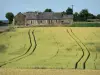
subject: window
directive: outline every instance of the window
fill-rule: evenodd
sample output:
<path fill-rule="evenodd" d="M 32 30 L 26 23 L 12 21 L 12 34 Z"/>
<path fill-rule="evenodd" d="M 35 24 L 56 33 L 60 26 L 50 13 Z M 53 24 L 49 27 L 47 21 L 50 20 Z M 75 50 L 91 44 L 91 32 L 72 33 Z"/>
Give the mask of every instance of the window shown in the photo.
<path fill-rule="evenodd" d="M 56 22 L 57 24 L 57 19 Z"/>
<path fill-rule="evenodd" d="M 40 20 L 40 23 L 42 23 L 42 20 Z"/>
<path fill-rule="evenodd" d="M 62 24 L 64 21 L 61 21 Z"/>
<path fill-rule="evenodd" d="M 31 23 L 32 25 L 32 21 L 31 19 Z"/>

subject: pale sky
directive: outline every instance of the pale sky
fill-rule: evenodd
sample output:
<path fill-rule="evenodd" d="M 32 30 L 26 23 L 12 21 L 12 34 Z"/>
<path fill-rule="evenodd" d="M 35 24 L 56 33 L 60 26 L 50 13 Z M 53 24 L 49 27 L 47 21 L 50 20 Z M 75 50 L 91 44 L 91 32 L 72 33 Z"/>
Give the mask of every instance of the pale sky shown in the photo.
<path fill-rule="evenodd" d="M 6 18 L 5 19 L 5 15 L 7 12 L 11 12 L 14 13 L 15 16 L 18 12 L 34 11 L 43 11 L 47 8 L 51 8 L 52 10 L 56 12 L 60 12 L 64 11 L 69 7 L 71 7 L 71 5 L 74 5 L 74 12 L 77 12 L 75 11 L 79 12 L 83 9 L 86 8 L 90 11 L 88 12 L 95 14 L 95 15 L 100 14 L 100 0 L 0 0 L 0 20 L 5 20 Z"/>

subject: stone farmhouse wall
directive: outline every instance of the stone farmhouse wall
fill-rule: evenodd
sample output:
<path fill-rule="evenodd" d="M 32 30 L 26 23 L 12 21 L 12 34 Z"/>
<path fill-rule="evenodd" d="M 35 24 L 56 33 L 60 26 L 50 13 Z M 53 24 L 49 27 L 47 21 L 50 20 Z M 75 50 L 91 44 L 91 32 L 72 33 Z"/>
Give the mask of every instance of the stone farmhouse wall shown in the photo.
<path fill-rule="evenodd" d="M 57 19 L 42 19 L 44 20 L 40 19 L 42 20 L 36 19 L 27 19 L 26 16 L 21 13 L 18 13 L 15 17 L 13 21 L 13 24 L 16 25 L 26 25 L 24 26 L 33 25 L 55 25 L 68 24 L 72 24 L 73 22 L 73 18 L 69 18 Z"/>

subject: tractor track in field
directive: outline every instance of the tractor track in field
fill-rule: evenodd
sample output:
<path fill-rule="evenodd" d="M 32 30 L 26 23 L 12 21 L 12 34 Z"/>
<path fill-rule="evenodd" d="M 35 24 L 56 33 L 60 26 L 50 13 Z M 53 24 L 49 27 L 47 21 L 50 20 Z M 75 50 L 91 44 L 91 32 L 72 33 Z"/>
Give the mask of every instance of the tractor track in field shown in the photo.
<path fill-rule="evenodd" d="M 35 45 L 34 46 L 33 50 L 29 55 L 33 54 L 36 49 L 37 45 L 36 37 L 34 33 L 34 29 L 32 32 L 32 33 L 34 40 Z"/>
<path fill-rule="evenodd" d="M 30 34 L 30 30 L 29 29 L 28 34 L 30 41 L 30 46 L 27 51 L 23 54 L 19 56 L 13 58 L 9 60 L 7 61 L 9 62 L 4 62 L 4 64 L 0 65 L 0 67 L 1 67 L 11 62 L 8 61 L 11 61 L 15 59 L 23 56 L 27 54 L 32 46 L 31 38 Z"/>
<path fill-rule="evenodd" d="M 82 55 L 78 61 L 77 61 L 75 65 L 75 69 L 77 69 L 78 64 L 80 61 L 84 56 L 84 51 L 80 44 L 76 41 L 76 39 L 72 36 L 68 30 L 67 28 L 67 32 L 73 39 L 78 45 L 81 49 L 82 51 Z"/>
<path fill-rule="evenodd" d="M 32 34 L 34 39 L 34 43 L 35 43 L 34 47 L 31 53 L 30 53 L 26 56 L 23 57 L 16 60 L 14 61 L 19 61 L 20 60 L 33 54 L 36 49 L 37 45 L 36 39 L 34 34 L 34 30 L 33 29 Z"/>
<path fill-rule="evenodd" d="M 96 69 L 97 68 L 96 65 L 96 61 L 98 57 L 97 51 L 96 54 L 94 61 L 94 68 Z M 94 34 L 92 35 L 96 35 L 94 36 L 99 38 L 99 36 L 97 36 L 95 32 L 91 32 Z"/>
<path fill-rule="evenodd" d="M 55 37 L 54 36 L 53 34 L 53 38 L 57 45 L 58 50 L 56 51 L 58 52 L 54 53 L 56 54 L 51 57 L 47 59 L 43 60 L 44 61 L 45 61 L 55 58 L 59 52 L 59 44 L 57 42 Z M 52 35 L 52 31 L 50 29 L 50 31 Z"/>
<path fill-rule="evenodd" d="M 88 53 L 88 55 L 84 63 L 83 64 L 83 69 L 87 68 L 86 67 L 86 63 L 90 56 L 90 52 L 83 42 L 74 34 L 71 28 L 70 29 L 72 33 L 83 45 L 86 49 Z"/>
<path fill-rule="evenodd" d="M 96 70 L 96 62 L 97 58 L 97 54 L 96 52 L 96 56 L 94 60 L 94 66 Z"/>
<path fill-rule="evenodd" d="M 95 32 L 91 32 L 97 37 L 100 38 Z"/>
<path fill-rule="evenodd" d="M 57 42 L 55 37 L 54 36 L 53 34 L 53 38 L 56 43 L 58 49 L 56 53 L 53 57 L 49 58 L 51 59 L 55 57 L 56 57 L 59 52 L 59 46 L 58 42 Z M 51 31 L 50 29 L 51 33 L 53 32 Z"/>
<path fill-rule="evenodd" d="M 17 61 L 20 60 L 31 55 L 35 50 L 37 45 L 37 43 L 36 43 L 35 35 L 34 35 L 34 29 L 32 33 L 34 39 L 35 46 L 34 46 L 33 51 L 30 54 L 27 55 L 28 56 L 22 57 L 22 56 L 26 55 L 29 52 L 32 46 L 31 35 L 30 35 L 30 30 L 28 31 L 29 39 L 30 40 L 30 45 L 28 49 L 24 54 L 21 55 L 13 58 L 12 59 L 8 60 L 8 62 L 7 61 L 6 62 L 4 62 L 4 64 L 0 65 L 1 68 L 3 66 L 9 63 L 12 63 L 11 61 L 13 60 Z M 19 57 L 22 57 L 22 58 L 19 58 Z M 16 58 L 19 58 L 19 59 Z M 16 60 L 17 59 L 17 60 Z"/>
<path fill-rule="evenodd" d="M 53 57 L 49 58 L 51 59 L 55 57 L 56 57 L 59 52 L 59 47 L 56 53 Z M 57 40 L 56 42 L 54 35 L 53 37 L 57 45 L 58 46 Z"/>
<path fill-rule="evenodd" d="M 27 51 L 23 54 L 19 56 L 9 60 L 10 61 L 22 56 L 26 55 L 28 53 L 32 46 L 32 43 L 30 34 L 30 30 L 29 29 L 28 36 L 29 34 L 30 46 Z"/>
<path fill-rule="evenodd" d="M 86 63 L 90 56 L 90 53 L 86 46 L 81 41 L 73 32 L 72 29 L 70 29 L 71 32 L 68 31 L 68 28 L 67 31 L 69 35 L 72 37 L 81 49 L 82 51 L 82 55 L 79 60 L 76 62 L 76 64 L 75 64 L 75 69 L 77 69 L 78 66 L 78 64 L 82 59 L 84 56 L 85 53 L 83 47 L 80 44 L 81 43 L 85 48 L 87 50 L 88 53 L 88 55 L 85 61 L 83 62 L 83 69 L 85 69 L 86 68 Z M 76 37 L 77 38 L 77 40 L 74 37 Z M 71 33 L 73 34 L 71 35 Z M 79 42 L 77 40 L 79 40 Z M 74 35 L 72 36 L 72 35 Z M 74 36 L 74 37 L 73 36 Z M 80 42 L 80 43 L 79 43 Z"/>

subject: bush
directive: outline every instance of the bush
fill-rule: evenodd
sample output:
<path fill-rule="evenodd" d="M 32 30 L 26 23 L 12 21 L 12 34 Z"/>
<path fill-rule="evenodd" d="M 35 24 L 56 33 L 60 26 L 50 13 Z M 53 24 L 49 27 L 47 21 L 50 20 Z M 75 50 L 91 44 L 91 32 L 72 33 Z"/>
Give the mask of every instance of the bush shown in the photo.
<path fill-rule="evenodd" d="M 15 29 L 14 25 L 9 25 L 9 27 L 8 31 L 15 31 Z"/>

